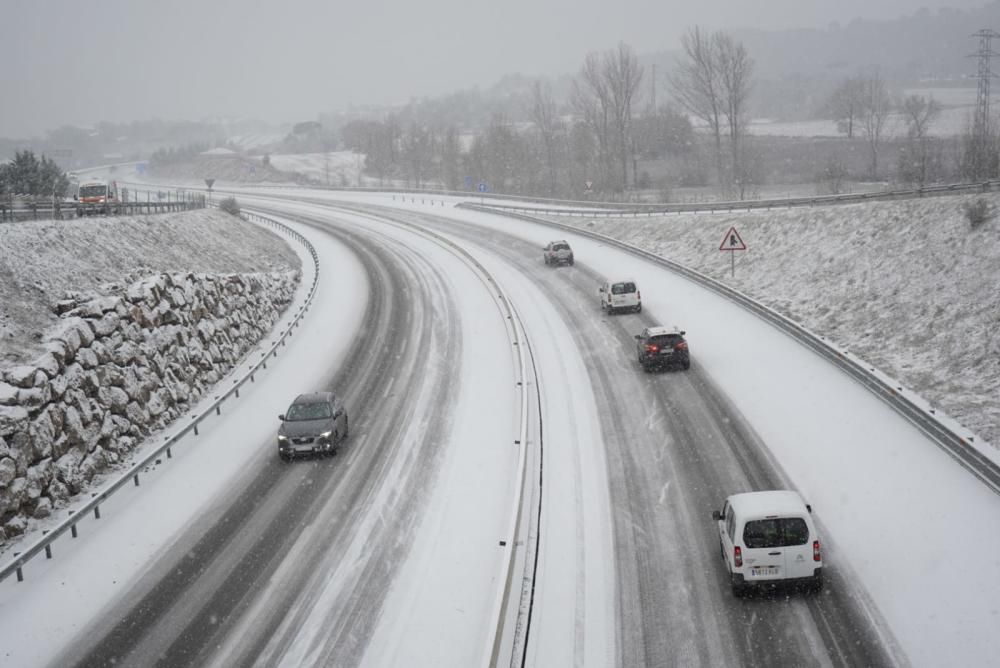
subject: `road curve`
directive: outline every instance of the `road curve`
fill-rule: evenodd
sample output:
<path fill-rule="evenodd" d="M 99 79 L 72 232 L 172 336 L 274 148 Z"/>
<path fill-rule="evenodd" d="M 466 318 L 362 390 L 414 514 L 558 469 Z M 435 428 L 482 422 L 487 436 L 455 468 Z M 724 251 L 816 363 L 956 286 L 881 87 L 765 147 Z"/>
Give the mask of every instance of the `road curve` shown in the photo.
<path fill-rule="evenodd" d="M 448 368 L 435 360 L 459 358 L 462 345 L 455 306 L 441 271 L 401 245 L 358 229 L 315 220 L 336 235 L 362 259 L 371 289 L 364 329 L 355 340 L 344 368 L 330 371 L 327 387 L 343 394 L 350 412 L 351 434 L 338 457 L 285 464 L 275 456 L 271 434 L 264 434 L 237 490 L 219 499 L 218 512 L 185 532 L 124 598 L 102 612 L 59 658 L 57 665 L 271 665 L 277 663 L 296 639 L 299 626 L 332 576 L 340 578 L 333 603 L 325 602 L 322 640 L 313 639 L 305 649 L 313 665 L 356 665 L 360 660 L 393 574 L 407 554 L 408 536 L 417 524 L 422 501 L 435 479 L 440 458 L 436 449 L 448 427 L 456 386 L 448 381 Z M 361 541 L 367 547 L 363 561 L 346 552 Z M 391 497 L 384 507 L 374 505 L 379 495 Z M 388 470 L 403 467 L 390 478 Z M 395 485 L 387 495 L 384 485 Z"/>
<path fill-rule="evenodd" d="M 865 596 L 832 562 L 827 567 L 827 588 L 818 596 L 787 592 L 733 599 L 719 554 L 718 537 L 709 513 L 733 490 L 786 488 L 788 483 L 756 433 L 697 363 L 696 340 L 691 371 L 644 374 L 635 362 L 633 334 L 655 323 L 648 314 L 607 316 L 600 311 L 595 288 L 604 278 L 589 269 L 583 257 L 572 267 L 553 269 L 542 264 L 536 245 L 510 235 L 429 215 L 381 210 L 380 215 L 428 227 L 447 234 L 481 254 L 494 256 L 524 277 L 528 289 L 544 294 L 574 337 L 574 349 L 562 353 L 582 355 L 595 398 L 606 457 L 611 504 L 616 582 L 616 664 L 620 666 L 683 665 L 781 666 L 788 665 L 882 666 L 904 663 L 880 619 L 874 618 Z M 523 311 L 526 328 L 534 341 L 547 335 Z M 543 393 L 562 386 L 558 379 L 542 377 Z M 559 470 L 560 462 L 545 461 L 546 471 Z M 580 416 L 595 407 L 578 406 Z M 516 286 L 505 283 L 516 300 Z"/>

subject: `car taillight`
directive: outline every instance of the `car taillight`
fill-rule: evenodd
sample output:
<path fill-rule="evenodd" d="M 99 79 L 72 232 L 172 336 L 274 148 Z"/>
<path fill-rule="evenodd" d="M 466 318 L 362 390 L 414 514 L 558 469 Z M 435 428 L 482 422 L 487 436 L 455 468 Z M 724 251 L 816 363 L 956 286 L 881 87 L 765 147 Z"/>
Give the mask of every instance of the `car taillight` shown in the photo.
<path fill-rule="evenodd" d="M 647 353 L 657 353 L 659 350 L 659 346 L 650 344 L 645 347 Z"/>
<path fill-rule="evenodd" d="M 636 295 L 637 295 L 637 299 L 641 300 L 641 292 L 637 290 Z"/>
<path fill-rule="evenodd" d="M 677 344 L 676 343 L 675 350 L 687 350 L 688 346 L 686 342 L 681 342 Z"/>
<path fill-rule="evenodd" d="M 820 542 L 817 540 L 813 542 L 813 558 L 814 562 L 821 562 L 821 557 Z"/>
<path fill-rule="evenodd" d="M 739 546 L 734 546 L 734 567 L 742 567 L 743 563 L 741 549 Z"/>

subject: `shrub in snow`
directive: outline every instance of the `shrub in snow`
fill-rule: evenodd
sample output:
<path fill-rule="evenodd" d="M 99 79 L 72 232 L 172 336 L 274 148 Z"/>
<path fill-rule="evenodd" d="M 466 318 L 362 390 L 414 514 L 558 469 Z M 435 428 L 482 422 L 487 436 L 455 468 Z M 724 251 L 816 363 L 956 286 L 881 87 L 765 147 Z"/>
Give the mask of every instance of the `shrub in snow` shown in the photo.
<path fill-rule="evenodd" d="M 993 208 L 988 201 L 982 198 L 978 198 L 973 202 L 965 202 L 963 205 L 963 210 L 973 230 L 994 217 Z"/>
<path fill-rule="evenodd" d="M 219 206 L 220 209 L 235 216 L 240 216 L 240 208 L 237 201 L 234 197 L 229 197 L 220 201 Z"/>

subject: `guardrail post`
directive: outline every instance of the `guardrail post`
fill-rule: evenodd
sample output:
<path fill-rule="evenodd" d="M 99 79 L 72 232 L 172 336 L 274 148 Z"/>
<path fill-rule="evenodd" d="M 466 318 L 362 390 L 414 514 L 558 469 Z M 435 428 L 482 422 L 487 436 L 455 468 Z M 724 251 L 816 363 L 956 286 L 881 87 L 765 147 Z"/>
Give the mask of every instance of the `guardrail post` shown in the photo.
<path fill-rule="evenodd" d="M 98 505 L 94 507 L 94 513 L 95 519 L 100 519 L 100 514 L 99 505 Z"/>
<path fill-rule="evenodd" d="M 134 484 L 137 488 L 139 485 L 139 478 L 138 474 L 138 473 L 133 476 Z"/>
<path fill-rule="evenodd" d="M 51 559 L 52 557 L 51 544 L 47 544 L 45 548 L 46 557 L 47 559 Z"/>
<path fill-rule="evenodd" d="M 23 582 L 24 578 L 23 579 L 23 574 L 21 566 L 18 566 L 16 570 L 17 582 Z"/>
<path fill-rule="evenodd" d="M 77 538 L 78 536 L 77 526 L 75 523 L 71 525 L 71 534 L 72 538 Z"/>

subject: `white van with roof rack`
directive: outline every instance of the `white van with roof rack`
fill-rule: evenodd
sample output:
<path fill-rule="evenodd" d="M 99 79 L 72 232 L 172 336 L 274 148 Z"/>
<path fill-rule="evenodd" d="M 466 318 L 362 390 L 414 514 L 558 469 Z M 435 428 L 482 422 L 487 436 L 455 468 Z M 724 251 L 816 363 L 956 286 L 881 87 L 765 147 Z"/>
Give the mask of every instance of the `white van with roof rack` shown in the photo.
<path fill-rule="evenodd" d="M 812 591 L 819 591 L 822 587 L 822 560 L 820 539 L 811 514 L 812 509 L 796 491 L 779 490 L 736 494 L 728 497 L 721 511 L 712 511 L 718 525 L 722 557 L 729 575 L 734 595 L 740 596 L 752 585 L 807 584 Z"/>

